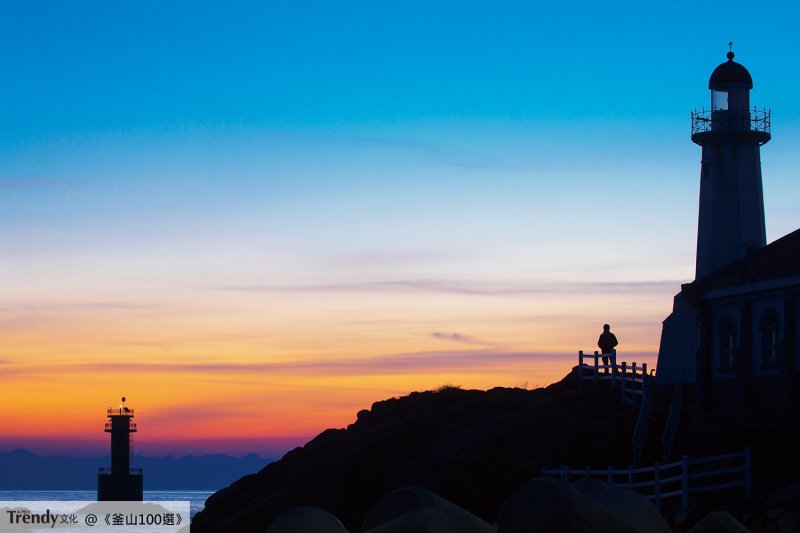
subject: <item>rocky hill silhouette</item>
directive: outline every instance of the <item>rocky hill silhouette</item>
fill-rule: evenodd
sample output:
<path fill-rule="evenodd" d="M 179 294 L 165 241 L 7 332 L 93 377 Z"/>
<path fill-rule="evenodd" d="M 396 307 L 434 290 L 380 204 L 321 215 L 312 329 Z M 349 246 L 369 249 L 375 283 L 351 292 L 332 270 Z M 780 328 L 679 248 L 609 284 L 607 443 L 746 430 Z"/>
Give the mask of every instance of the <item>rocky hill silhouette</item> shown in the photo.
<path fill-rule="evenodd" d="M 603 387 L 578 390 L 574 371 L 561 381 L 542 389 L 496 388 L 485 391 L 448 386 L 373 403 L 371 409 L 358 412 L 356 421 L 344 429 L 327 429 L 304 446 L 291 451 L 280 460 L 212 495 L 192 523 L 193 532 L 236 532 L 266 528 L 281 512 L 299 505 L 319 506 L 338 516 L 350 531 L 359 531 L 366 512 L 386 493 L 404 486 L 419 484 L 490 522 L 495 522 L 502 502 L 520 482 L 540 475 L 543 465 L 628 465 L 631 455 L 630 441 L 637 411 L 620 403 L 617 391 Z"/>

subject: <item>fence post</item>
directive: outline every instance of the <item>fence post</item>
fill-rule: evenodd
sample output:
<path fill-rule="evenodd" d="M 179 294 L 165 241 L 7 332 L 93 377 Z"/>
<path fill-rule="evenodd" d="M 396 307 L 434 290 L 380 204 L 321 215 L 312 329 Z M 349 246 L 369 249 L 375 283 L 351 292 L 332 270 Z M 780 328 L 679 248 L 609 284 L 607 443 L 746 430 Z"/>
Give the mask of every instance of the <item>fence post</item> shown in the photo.
<path fill-rule="evenodd" d="M 583 476 L 587 479 L 590 478 L 590 468 L 587 464 L 587 466 L 585 466 L 585 476 Z"/>
<path fill-rule="evenodd" d="M 613 467 L 609 464 L 608 471 L 608 485 L 609 489 L 613 489 L 615 488 L 614 483 L 614 472 Z"/>
<path fill-rule="evenodd" d="M 598 368 L 598 351 L 594 351 L 594 385 L 596 386 L 598 378 L 598 373 L 599 369 Z"/>
<path fill-rule="evenodd" d="M 645 384 L 645 380 L 647 379 L 647 363 L 643 363 L 642 366 L 642 381 L 640 387 L 641 387 L 642 395 L 642 399 L 643 397 L 643 392 Z"/>
<path fill-rule="evenodd" d="M 750 447 L 746 447 L 744 452 L 745 470 L 745 498 L 752 498 L 752 453 Z"/>
<path fill-rule="evenodd" d="M 628 481 L 628 490 L 633 491 L 634 487 L 634 468 L 633 464 L 629 464 Z"/>
<path fill-rule="evenodd" d="M 617 371 L 616 356 L 616 349 L 612 349 L 611 356 L 610 355 L 611 360 L 612 368 L 611 387 L 613 388 L 615 385 L 616 375 Z"/>
<path fill-rule="evenodd" d="M 689 506 L 689 469 L 688 471 L 689 464 L 687 455 L 682 455 L 682 468 L 681 481 L 682 487 L 681 491 L 682 495 L 682 508 L 686 510 Z"/>
<path fill-rule="evenodd" d="M 578 379 L 579 383 L 579 389 L 582 389 L 582 377 L 583 361 L 584 357 L 583 350 L 580 350 L 579 353 Z"/>
<path fill-rule="evenodd" d="M 621 388 L 621 397 L 623 404 L 625 401 L 625 393 L 626 381 L 625 383 L 627 368 L 627 363 L 623 361 L 622 365 Z"/>
<path fill-rule="evenodd" d="M 655 500 L 656 506 L 659 511 L 661 510 L 661 500 L 660 473 L 661 463 L 658 461 L 656 461 L 654 467 L 654 478 Z"/>
<path fill-rule="evenodd" d="M 568 465 L 562 464 L 561 467 L 561 476 L 562 482 L 569 484 L 568 471 Z"/>

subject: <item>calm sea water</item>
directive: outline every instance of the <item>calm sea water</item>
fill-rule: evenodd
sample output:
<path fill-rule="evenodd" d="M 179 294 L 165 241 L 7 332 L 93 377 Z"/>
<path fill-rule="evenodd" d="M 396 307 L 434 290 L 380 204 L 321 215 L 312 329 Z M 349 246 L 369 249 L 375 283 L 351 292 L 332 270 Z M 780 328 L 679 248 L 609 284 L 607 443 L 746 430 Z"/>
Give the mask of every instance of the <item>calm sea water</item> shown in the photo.
<path fill-rule="evenodd" d="M 20 491 L 0 490 L 0 500 L 17 501 L 95 501 L 97 496 L 96 490 L 80 491 L 75 490 L 71 491 L 44 490 L 38 491 Z M 203 508 L 206 500 L 214 491 L 144 491 L 144 501 L 190 501 L 190 512 L 192 517 Z"/>

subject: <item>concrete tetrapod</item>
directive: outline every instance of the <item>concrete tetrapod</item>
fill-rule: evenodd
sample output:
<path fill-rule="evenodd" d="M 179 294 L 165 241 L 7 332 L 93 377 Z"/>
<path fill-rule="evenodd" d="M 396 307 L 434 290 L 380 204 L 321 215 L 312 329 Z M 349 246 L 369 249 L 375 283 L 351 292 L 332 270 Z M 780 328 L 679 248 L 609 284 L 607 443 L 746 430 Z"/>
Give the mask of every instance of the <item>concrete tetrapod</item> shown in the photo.
<path fill-rule="evenodd" d="M 266 533 L 348 533 L 347 529 L 344 527 L 337 517 L 327 511 L 316 507 L 306 506 L 292 508 L 284 512 L 277 517 L 270 526 Z"/>
<path fill-rule="evenodd" d="M 518 486 L 501 508 L 498 523 L 498 533 L 529 533 L 533 531 L 553 533 L 648 533 L 671 530 L 663 529 L 664 521 L 659 514 L 651 523 L 641 517 L 653 517 L 648 507 L 653 505 L 644 498 L 621 496 L 604 497 L 605 492 L 614 493 L 627 491 L 600 491 L 595 483 L 586 483 L 583 491 L 552 478 L 540 478 L 527 481 Z M 623 514 L 600 502 L 601 496 L 615 507 L 621 507 L 622 503 L 630 505 L 632 509 L 625 508 Z M 629 514 L 635 518 L 628 518 Z"/>
<path fill-rule="evenodd" d="M 640 493 L 624 489 L 609 489 L 607 484 L 597 480 L 589 479 L 580 479 L 571 484 L 572 488 L 579 490 L 621 517 L 632 525 L 644 531 L 655 533 L 671 533 L 672 529 L 656 507 L 650 500 Z"/>
<path fill-rule="evenodd" d="M 393 491 L 382 498 L 370 510 L 364 518 L 362 532 L 367 533 L 412 533 L 416 532 L 457 533 L 496 533 L 495 527 L 462 508 L 426 489 L 414 485 Z"/>
<path fill-rule="evenodd" d="M 727 512 L 721 511 L 717 512 L 712 512 L 707 515 L 688 531 L 690 533 L 748 533 L 749 529 Z"/>

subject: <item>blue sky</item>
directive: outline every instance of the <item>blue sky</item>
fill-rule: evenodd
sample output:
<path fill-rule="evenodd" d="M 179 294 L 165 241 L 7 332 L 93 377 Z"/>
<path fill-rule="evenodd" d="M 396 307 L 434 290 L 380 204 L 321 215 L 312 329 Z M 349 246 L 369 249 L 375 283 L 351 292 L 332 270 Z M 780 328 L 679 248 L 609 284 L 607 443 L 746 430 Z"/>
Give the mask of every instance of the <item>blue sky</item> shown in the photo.
<path fill-rule="evenodd" d="M 768 241 L 796 229 L 800 81 L 795 37 L 798 9 L 792 2 L 583 2 L 21 2 L 0 3 L 0 286 L 7 300 L 0 312 L 0 327 L 12 341 L 0 355 L 0 363 L 42 365 L 61 359 L 93 364 L 98 353 L 113 354 L 123 344 L 128 357 L 214 360 L 214 353 L 234 354 L 242 360 L 303 357 L 429 352 L 446 342 L 563 354 L 566 362 L 596 341 L 595 324 L 610 320 L 642 358 L 652 361 L 673 293 L 693 276 L 700 149 L 690 142 L 689 111 L 708 104 L 707 79 L 734 41 L 736 56 L 754 76 L 753 104 L 773 108 L 773 140 L 762 149 Z M 365 377 L 362 386 L 374 399 L 431 383 L 406 378 L 403 384 Z M 513 384 L 518 368 L 485 384 L 478 373 L 460 376 L 466 386 Z M 551 367 L 529 378 L 533 384 L 560 377 L 561 370 Z M 365 396 L 348 399 L 341 413 L 362 407 Z"/>
<path fill-rule="evenodd" d="M 221 254 L 242 262 L 267 260 L 254 248 L 270 249 L 277 276 L 322 278 L 414 276 L 443 278 L 558 277 L 629 279 L 684 279 L 691 276 L 694 248 L 699 149 L 689 142 L 688 111 L 707 104 L 707 76 L 724 57 L 729 39 L 756 81 L 752 102 L 774 108 L 774 139 L 763 151 L 769 240 L 795 229 L 794 145 L 798 139 L 796 53 L 792 38 L 797 11 L 790 2 L 753 6 L 747 2 L 645 4 L 637 2 L 583 3 L 475 2 L 142 2 L 124 5 L 101 2 L 4 2 L 0 8 L 0 58 L 6 78 L 0 89 L 0 184 L 2 191 L 0 240 L 21 271 L 42 257 L 69 258 L 71 253 L 113 254 L 128 264 L 177 249 L 198 270 Z"/>

